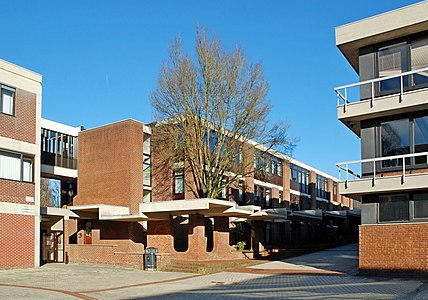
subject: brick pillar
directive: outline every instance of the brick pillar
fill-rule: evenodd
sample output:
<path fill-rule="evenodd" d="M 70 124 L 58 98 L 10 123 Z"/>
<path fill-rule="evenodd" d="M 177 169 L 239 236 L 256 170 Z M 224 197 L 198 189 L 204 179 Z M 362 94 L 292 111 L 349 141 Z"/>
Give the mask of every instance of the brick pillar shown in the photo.
<path fill-rule="evenodd" d="M 316 197 L 317 193 L 316 188 L 316 175 L 315 171 L 309 171 L 309 184 L 311 200 L 311 209 L 316 209 L 317 205 L 316 204 Z"/>
<path fill-rule="evenodd" d="M 173 244 L 173 233 L 171 224 L 171 220 L 164 220 L 160 221 L 147 221 L 147 247 L 153 247 L 158 248 L 160 253 L 171 253 L 175 252 Z"/>
<path fill-rule="evenodd" d="M 260 257 L 260 252 L 264 250 L 264 247 L 262 243 L 264 238 L 263 225 L 263 221 L 253 221 L 252 224 L 251 229 L 251 233 L 252 249 L 254 253 L 254 257 Z"/>
<path fill-rule="evenodd" d="M 288 162 L 284 161 L 282 161 L 282 171 L 283 177 L 282 175 L 283 180 L 282 184 L 283 188 L 283 199 L 280 199 L 280 201 L 284 201 L 289 203 L 286 204 L 281 203 L 281 207 L 289 207 L 290 201 L 290 186 L 291 170 Z"/>
<path fill-rule="evenodd" d="M 206 247 L 205 228 L 205 220 L 203 215 L 197 214 L 189 214 L 189 248 L 188 252 L 189 258 L 195 260 L 202 259 L 207 257 Z"/>
<path fill-rule="evenodd" d="M 329 178 L 327 180 L 327 190 L 329 202 L 328 201 L 328 206 L 327 210 L 333 210 L 333 205 L 332 201 L 334 200 L 333 195 L 333 180 Z"/>
<path fill-rule="evenodd" d="M 214 249 L 213 251 L 216 258 L 229 258 L 230 254 L 229 237 L 229 217 L 214 217 Z"/>

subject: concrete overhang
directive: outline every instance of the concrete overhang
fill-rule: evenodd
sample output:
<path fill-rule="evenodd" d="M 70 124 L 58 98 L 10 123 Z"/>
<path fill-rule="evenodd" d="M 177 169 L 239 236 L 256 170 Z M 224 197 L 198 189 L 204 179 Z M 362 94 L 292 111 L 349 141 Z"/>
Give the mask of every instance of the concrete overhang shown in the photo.
<path fill-rule="evenodd" d="M 428 109 L 428 89 L 419 89 L 408 91 L 403 93 L 403 97 L 400 97 L 399 93 L 380 97 L 376 97 L 372 104 L 371 100 L 366 100 L 354 102 L 347 104 L 345 109 L 344 105 L 337 106 L 338 119 L 353 131 L 358 136 L 360 136 L 361 121 L 401 113 L 411 112 Z"/>
<path fill-rule="evenodd" d="M 428 1 L 425 1 L 398 9 L 378 15 L 341 26 L 336 28 L 336 45 L 357 72 L 359 72 L 359 49 L 363 47 L 414 34 L 428 30 Z"/>
<path fill-rule="evenodd" d="M 66 220 L 70 218 L 79 218 L 79 216 L 75 213 L 69 209 L 64 208 L 60 208 L 50 207 L 41 206 L 40 209 L 40 213 L 43 217 L 44 215 L 49 216 L 60 216 L 65 218 Z"/>
<path fill-rule="evenodd" d="M 118 220 L 123 221 L 131 217 L 129 207 L 118 206 L 101 204 L 91 204 L 87 205 L 83 205 L 71 206 L 67 207 L 81 218 L 85 219 L 90 218 L 96 218 L 100 220 Z M 141 215 L 137 215 L 142 219 L 141 221 L 147 220 L 147 217 Z"/>
<path fill-rule="evenodd" d="M 290 211 L 289 216 L 288 214 L 288 219 L 293 220 L 293 219 L 302 220 L 322 220 L 323 216 L 323 214 L 322 210 L 302 210 L 298 211 Z"/>
<path fill-rule="evenodd" d="M 268 209 L 266 210 L 261 210 L 256 212 L 252 214 L 247 218 L 250 220 L 287 220 L 288 211 L 285 209 Z"/>
<path fill-rule="evenodd" d="M 179 200 L 158 201 L 147 203 L 140 203 L 140 212 L 145 215 L 150 219 L 160 219 L 158 220 L 168 219 L 173 216 L 198 213 L 210 217 L 218 216 L 231 217 L 245 217 L 249 216 L 261 207 L 256 206 L 239 206 L 234 202 L 208 198 L 201 198 L 203 199 Z"/>
<path fill-rule="evenodd" d="M 67 178 L 71 178 L 75 179 L 78 177 L 78 173 L 77 169 L 72 169 L 55 166 L 48 165 L 44 164 L 41 164 L 41 175 L 47 177 L 61 179 Z"/>
<path fill-rule="evenodd" d="M 347 210 L 343 210 L 341 211 L 325 211 L 324 214 L 324 218 L 331 218 L 346 219 L 348 215 L 347 212 Z"/>
<path fill-rule="evenodd" d="M 428 172 L 426 173 L 406 174 L 405 178 L 401 175 L 378 177 L 374 180 L 371 178 L 365 178 L 356 180 L 342 181 L 338 183 L 339 194 L 345 195 L 361 201 L 361 195 L 394 192 L 402 192 L 421 189 L 428 189 Z"/>

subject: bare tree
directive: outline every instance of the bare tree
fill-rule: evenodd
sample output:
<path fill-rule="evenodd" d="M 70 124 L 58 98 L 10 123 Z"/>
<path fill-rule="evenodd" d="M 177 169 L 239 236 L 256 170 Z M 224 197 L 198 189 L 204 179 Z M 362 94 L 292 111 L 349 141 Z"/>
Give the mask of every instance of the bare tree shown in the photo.
<path fill-rule="evenodd" d="M 191 171 L 194 181 L 197 197 L 218 198 L 224 188 L 230 186 L 240 176 L 244 176 L 254 171 L 253 164 L 253 153 L 261 153 L 282 145 L 282 151 L 291 152 L 296 141 L 287 135 L 287 127 L 279 124 L 269 127 L 270 103 L 267 98 L 269 85 L 263 74 L 262 63 L 255 64 L 248 61 L 242 48 L 238 47 L 233 51 L 226 51 L 215 36 L 210 38 L 205 29 L 197 28 L 195 49 L 196 53 L 196 60 L 184 52 L 179 38 L 175 39 L 169 50 L 169 60 L 164 63 L 159 76 L 157 88 L 151 93 L 151 102 L 157 119 L 166 119 L 157 123 L 155 140 L 153 141 L 164 145 L 163 149 L 170 148 L 169 155 L 163 155 L 164 162 L 184 161 L 187 168 Z M 255 152 L 256 143 L 266 145 Z"/>

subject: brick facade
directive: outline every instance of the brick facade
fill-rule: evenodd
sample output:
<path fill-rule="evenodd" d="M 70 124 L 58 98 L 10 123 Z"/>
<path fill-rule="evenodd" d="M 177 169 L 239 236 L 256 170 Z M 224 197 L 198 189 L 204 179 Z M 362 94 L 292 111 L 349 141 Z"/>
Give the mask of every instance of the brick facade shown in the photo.
<path fill-rule="evenodd" d="M 30 215 L 8 214 L 4 214 L 0 213 L 0 268 L 19 268 L 34 267 L 34 231 L 35 217 Z"/>
<path fill-rule="evenodd" d="M 0 202 L 16 203 L 25 204 L 35 204 L 26 202 L 26 196 L 35 197 L 35 187 L 34 183 L 22 182 L 11 180 L 4 179 L 0 179 Z"/>
<path fill-rule="evenodd" d="M 127 206 L 131 208 L 131 212 L 137 213 L 139 203 L 143 201 L 143 124 L 139 122 L 131 120 L 125 121 L 83 132 L 79 134 L 79 150 L 78 148 L 79 166 L 78 194 L 75 198 L 74 205 L 93 204 L 106 204 L 123 206 Z"/>
<path fill-rule="evenodd" d="M 15 116 L 12 116 L 0 113 L 0 136 L 9 138 L 34 144 L 36 141 L 36 95 L 30 92 L 17 88 L 15 95 Z"/>
<path fill-rule="evenodd" d="M 399 224 L 377 225 L 366 225 L 360 226 L 359 233 L 360 242 L 359 257 L 359 262 L 360 272 L 365 273 L 386 273 L 390 272 L 411 273 L 428 273 L 428 223 L 417 223 L 413 224 Z"/>

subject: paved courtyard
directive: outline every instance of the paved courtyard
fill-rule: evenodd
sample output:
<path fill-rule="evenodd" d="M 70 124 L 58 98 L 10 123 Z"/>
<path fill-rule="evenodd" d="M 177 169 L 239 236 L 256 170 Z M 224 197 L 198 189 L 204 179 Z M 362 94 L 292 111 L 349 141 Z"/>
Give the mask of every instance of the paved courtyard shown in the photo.
<path fill-rule="evenodd" d="M 102 266 L 50 264 L 37 269 L 15 270 L 0 270 L 0 299 L 167 299 L 285 299 L 428 299 L 428 280 L 411 279 L 369 278 L 357 276 L 356 270 L 358 262 L 357 245 L 351 245 L 323 251 L 281 261 L 273 261 L 245 268 L 203 276 L 181 273 L 155 272 L 116 267 Z"/>

